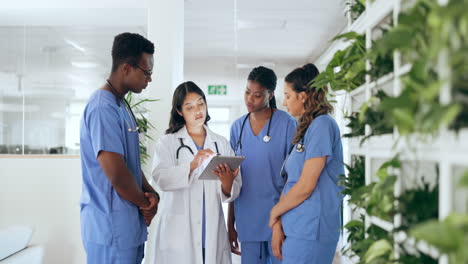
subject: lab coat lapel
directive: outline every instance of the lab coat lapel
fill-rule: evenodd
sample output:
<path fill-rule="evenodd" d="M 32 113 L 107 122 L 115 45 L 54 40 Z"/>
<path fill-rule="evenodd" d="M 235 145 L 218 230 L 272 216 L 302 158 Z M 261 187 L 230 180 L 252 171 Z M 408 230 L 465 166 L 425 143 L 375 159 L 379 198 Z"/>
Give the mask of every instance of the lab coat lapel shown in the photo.
<path fill-rule="evenodd" d="M 212 149 L 215 153 L 215 150 L 214 150 L 212 145 L 214 145 L 212 139 L 212 133 L 206 125 L 204 125 L 205 131 L 206 131 L 205 144 L 204 143 L 205 147 L 203 148 L 207 149 L 205 148 L 209 148 Z"/>
<path fill-rule="evenodd" d="M 187 139 L 191 139 L 191 138 L 187 131 L 186 126 L 185 126 L 180 129 L 180 130 L 175 133 L 175 135 L 177 139 L 179 138 L 183 138 L 186 145 L 189 145 L 185 142 Z"/>

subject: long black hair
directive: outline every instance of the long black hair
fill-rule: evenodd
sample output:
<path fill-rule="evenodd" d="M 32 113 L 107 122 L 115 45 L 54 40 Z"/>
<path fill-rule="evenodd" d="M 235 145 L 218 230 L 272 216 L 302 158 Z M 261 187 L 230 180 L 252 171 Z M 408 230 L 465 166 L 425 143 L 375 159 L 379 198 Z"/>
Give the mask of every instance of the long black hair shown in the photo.
<path fill-rule="evenodd" d="M 178 113 L 182 111 L 182 105 L 188 93 L 195 93 L 200 95 L 203 99 L 206 105 L 206 97 L 203 91 L 192 81 L 188 81 L 181 84 L 177 87 L 173 94 L 172 107 L 170 115 L 169 127 L 166 131 L 166 134 L 171 134 L 175 133 L 181 129 L 185 125 L 185 121 L 183 117 Z M 210 119 L 208 112 L 208 108 L 206 108 L 206 118 L 204 123 L 206 124 Z"/>
<path fill-rule="evenodd" d="M 265 88 L 271 93 L 275 92 L 277 81 L 277 77 L 273 70 L 270 69 L 263 66 L 260 66 L 255 68 L 249 73 L 248 78 L 249 81 L 254 81 L 261 85 L 261 86 Z M 273 94 L 273 97 L 269 100 L 269 104 L 270 108 L 275 109 L 277 109 L 275 96 Z"/>

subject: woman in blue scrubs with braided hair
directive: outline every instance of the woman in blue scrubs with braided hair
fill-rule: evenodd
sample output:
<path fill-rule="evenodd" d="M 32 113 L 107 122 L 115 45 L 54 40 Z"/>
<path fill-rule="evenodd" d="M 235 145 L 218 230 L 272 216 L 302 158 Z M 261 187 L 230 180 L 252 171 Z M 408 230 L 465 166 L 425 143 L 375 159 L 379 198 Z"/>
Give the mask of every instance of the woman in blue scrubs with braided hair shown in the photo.
<path fill-rule="evenodd" d="M 316 67 L 312 64 L 308 64 L 294 70 L 285 77 L 284 104 L 291 115 L 300 117 L 296 134 L 293 141 L 294 145 L 289 154 L 281 174 L 288 178 L 286 183 L 280 201 L 272 208 L 269 223 L 273 230 L 274 255 L 283 259 L 283 264 L 327 264 L 332 263 L 340 233 L 340 218 L 342 200 L 341 189 L 338 185 L 338 176 L 344 173 L 344 167 L 340 131 L 336 122 L 329 114 L 333 111 L 333 107 L 327 100 L 326 89 L 321 89 L 314 87 L 312 81 L 319 73 Z"/>
<path fill-rule="evenodd" d="M 230 204 L 228 220 L 228 229 L 232 253 L 241 254 L 242 264 L 273 263 L 280 263 L 280 260 L 273 256 L 271 248 L 271 230 L 268 225 L 269 215 L 271 209 L 278 201 L 286 180 L 280 175 L 281 166 L 289 151 L 296 127 L 296 121 L 287 113 L 276 108 L 276 101 L 274 95 L 277 79 L 275 73 L 270 69 L 261 66 L 253 69 L 249 74 L 244 98 L 248 113 L 234 122 L 231 128 L 230 142 L 237 155 L 241 155 L 246 157 L 241 166 L 241 172 L 243 184 L 238 198 Z M 238 238 L 241 243 L 242 253 L 239 252 Z"/>

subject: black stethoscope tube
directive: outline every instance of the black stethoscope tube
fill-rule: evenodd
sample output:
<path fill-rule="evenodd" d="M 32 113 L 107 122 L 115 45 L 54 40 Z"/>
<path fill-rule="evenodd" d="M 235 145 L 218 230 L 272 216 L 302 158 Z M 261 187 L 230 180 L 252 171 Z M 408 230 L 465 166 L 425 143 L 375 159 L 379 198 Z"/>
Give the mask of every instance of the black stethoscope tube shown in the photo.
<path fill-rule="evenodd" d="M 287 179 L 287 174 L 285 170 L 285 165 L 294 147 L 294 144 L 290 149 L 283 163 L 280 171 L 280 175 L 285 179 Z M 305 151 L 304 142 L 304 137 L 302 137 L 300 141 L 295 145 L 296 149 L 296 151 L 300 153 Z"/>
<path fill-rule="evenodd" d="M 180 143 L 180 145 L 176 152 L 176 158 L 178 161 L 179 157 L 179 153 L 181 149 L 185 148 L 189 150 L 192 155 L 194 155 L 194 153 L 192 149 L 187 145 L 184 144 L 183 139 L 184 138 L 178 138 Z M 217 154 L 220 155 L 218 147 L 217 142 L 214 142 Z"/>
<path fill-rule="evenodd" d="M 242 138 L 244 127 L 246 122 L 249 118 L 251 113 L 249 112 L 245 118 L 244 119 L 242 124 L 239 138 L 236 145 L 236 153 L 239 148 L 242 152 Z M 271 122 L 274 114 L 273 108 L 269 108 L 271 109 L 271 115 L 268 123 L 267 134 L 263 139 L 264 142 L 267 143 L 269 142 L 271 138 L 270 133 Z"/>
<path fill-rule="evenodd" d="M 131 108 L 131 107 L 126 99 L 118 94 L 117 90 L 115 89 L 109 80 L 106 80 L 107 85 L 111 88 L 112 92 L 116 98 L 117 105 L 120 107 L 120 100 L 122 100 L 125 102 L 127 109 L 129 109 L 130 112 L 136 127 L 137 128 L 133 129 L 130 127 L 129 126 L 129 131 L 135 131 L 133 132 L 139 131 L 139 128 L 136 121 L 136 118 Z"/>

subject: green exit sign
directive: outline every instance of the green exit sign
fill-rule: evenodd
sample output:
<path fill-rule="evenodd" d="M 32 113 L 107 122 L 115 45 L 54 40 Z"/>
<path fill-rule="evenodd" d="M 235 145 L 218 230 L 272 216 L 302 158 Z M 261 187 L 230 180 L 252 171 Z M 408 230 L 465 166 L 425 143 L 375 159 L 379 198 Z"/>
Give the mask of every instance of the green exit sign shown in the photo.
<path fill-rule="evenodd" d="M 227 95 L 227 85 L 208 85 L 208 94 L 211 95 Z"/>

